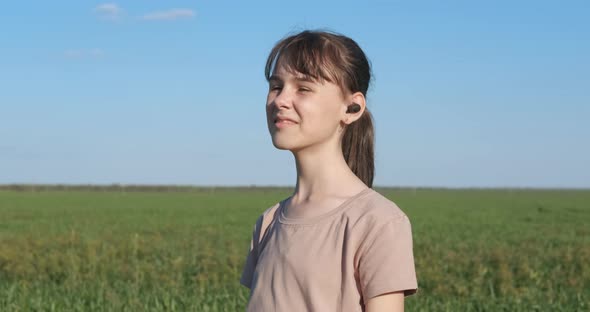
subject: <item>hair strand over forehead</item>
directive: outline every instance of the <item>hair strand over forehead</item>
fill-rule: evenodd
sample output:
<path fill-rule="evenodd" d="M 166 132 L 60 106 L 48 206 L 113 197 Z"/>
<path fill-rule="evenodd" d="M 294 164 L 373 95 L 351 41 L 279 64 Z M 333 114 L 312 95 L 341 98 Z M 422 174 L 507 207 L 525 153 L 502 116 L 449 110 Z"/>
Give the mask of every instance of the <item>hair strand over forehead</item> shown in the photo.
<path fill-rule="evenodd" d="M 327 81 L 339 85 L 343 91 L 354 92 L 359 91 L 366 95 L 370 78 L 370 65 L 364 53 L 355 41 L 349 38 L 333 32 L 315 31 L 308 30 L 285 38 L 278 42 L 271 51 L 266 62 L 265 76 L 268 81 L 275 71 L 277 66 L 282 66 L 290 73 L 303 75 L 318 81 Z"/>

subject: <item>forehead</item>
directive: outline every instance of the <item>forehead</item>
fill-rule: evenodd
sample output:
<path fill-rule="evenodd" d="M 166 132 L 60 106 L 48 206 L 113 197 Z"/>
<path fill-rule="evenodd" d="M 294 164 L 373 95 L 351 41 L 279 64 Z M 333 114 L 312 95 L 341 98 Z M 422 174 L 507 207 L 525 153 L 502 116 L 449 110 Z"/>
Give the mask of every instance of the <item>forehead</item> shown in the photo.
<path fill-rule="evenodd" d="M 323 84 L 324 82 L 323 80 L 315 78 L 309 75 L 304 74 L 292 68 L 288 67 L 283 63 L 279 63 L 274 69 L 268 81 L 282 81 L 293 80 L 307 82 Z"/>

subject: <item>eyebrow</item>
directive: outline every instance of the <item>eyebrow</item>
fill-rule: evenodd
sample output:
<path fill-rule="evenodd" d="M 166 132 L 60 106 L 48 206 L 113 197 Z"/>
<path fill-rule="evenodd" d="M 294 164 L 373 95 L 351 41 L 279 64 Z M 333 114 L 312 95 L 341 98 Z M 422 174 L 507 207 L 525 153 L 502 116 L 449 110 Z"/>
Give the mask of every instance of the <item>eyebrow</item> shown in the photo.
<path fill-rule="evenodd" d="M 296 76 L 294 79 L 298 81 L 315 83 L 314 82 L 316 81 L 311 76 L 307 75 L 303 75 L 299 76 Z M 284 81 L 278 76 L 276 75 L 271 75 L 269 78 L 269 82 L 272 81 L 276 81 L 280 82 Z"/>

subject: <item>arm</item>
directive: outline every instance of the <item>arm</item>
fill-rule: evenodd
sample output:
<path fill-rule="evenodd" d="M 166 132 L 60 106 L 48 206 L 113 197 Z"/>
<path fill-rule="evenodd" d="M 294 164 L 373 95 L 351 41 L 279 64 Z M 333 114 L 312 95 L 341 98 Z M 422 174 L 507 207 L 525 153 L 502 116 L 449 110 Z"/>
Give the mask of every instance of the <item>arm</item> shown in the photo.
<path fill-rule="evenodd" d="M 366 312 L 404 312 L 404 291 L 399 291 L 397 292 L 392 292 L 379 295 L 369 299 L 366 304 Z"/>
<path fill-rule="evenodd" d="M 251 289 L 252 287 L 251 283 L 258 259 L 258 251 L 260 232 L 262 225 L 263 221 L 263 217 L 261 214 L 254 225 L 245 264 L 243 268 L 242 273 L 240 280 L 240 283 L 246 287 Z"/>
<path fill-rule="evenodd" d="M 404 297 L 417 292 L 417 283 L 414 265 L 411 229 L 411 225 L 407 216 L 403 215 L 399 218 L 393 219 L 380 226 L 372 227 L 365 241 L 366 245 L 359 250 L 359 278 L 362 289 L 362 296 L 366 298 L 365 303 L 368 312 L 394 311 L 399 312 L 404 311 Z"/>

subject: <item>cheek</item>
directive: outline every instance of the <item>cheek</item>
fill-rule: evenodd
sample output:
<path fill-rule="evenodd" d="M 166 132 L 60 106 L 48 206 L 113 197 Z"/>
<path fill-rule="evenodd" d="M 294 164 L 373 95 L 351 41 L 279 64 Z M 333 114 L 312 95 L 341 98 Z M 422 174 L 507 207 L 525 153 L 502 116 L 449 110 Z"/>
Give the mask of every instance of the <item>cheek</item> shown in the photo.
<path fill-rule="evenodd" d="M 273 109 L 272 100 L 267 100 L 265 107 L 267 117 L 270 118 L 270 115 L 271 117 L 273 113 Z"/>
<path fill-rule="evenodd" d="M 305 111 L 301 111 L 302 120 L 301 127 L 302 131 L 307 135 L 314 137 L 320 136 L 323 137 L 332 134 L 337 127 L 338 124 L 337 115 L 333 110 L 323 107 L 319 110 L 317 106 L 313 109 L 309 109 Z"/>
<path fill-rule="evenodd" d="M 267 95 L 266 102 L 267 106 L 271 104 L 275 97 L 275 95 L 270 92 L 268 92 Z"/>
<path fill-rule="evenodd" d="M 266 99 L 266 110 L 269 111 L 271 107 L 271 104 L 273 100 L 271 96 L 272 95 L 268 95 Z"/>

